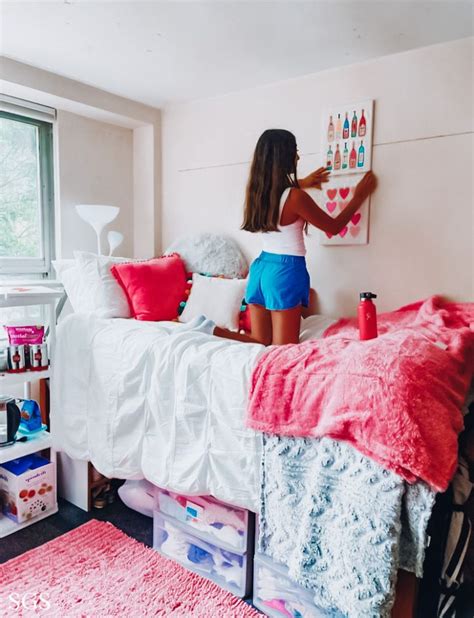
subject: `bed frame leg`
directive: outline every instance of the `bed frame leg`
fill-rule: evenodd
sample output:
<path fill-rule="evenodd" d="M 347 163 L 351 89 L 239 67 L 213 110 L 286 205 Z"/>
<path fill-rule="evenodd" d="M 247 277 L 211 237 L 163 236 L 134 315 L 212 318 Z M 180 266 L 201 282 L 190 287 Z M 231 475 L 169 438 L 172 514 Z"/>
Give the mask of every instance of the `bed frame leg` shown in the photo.
<path fill-rule="evenodd" d="M 395 603 L 392 609 L 392 618 L 415 618 L 416 602 L 418 587 L 418 581 L 415 575 L 403 570 L 399 570 L 397 579 Z"/>
<path fill-rule="evenodd" d="M 64 499 L 85 511 L 89 511 L 91 507 L 90 503 L 89 480 L 89 461 L 71 459 L 65 452 L 57 452 L 58 491 L 58 496 Z"/>

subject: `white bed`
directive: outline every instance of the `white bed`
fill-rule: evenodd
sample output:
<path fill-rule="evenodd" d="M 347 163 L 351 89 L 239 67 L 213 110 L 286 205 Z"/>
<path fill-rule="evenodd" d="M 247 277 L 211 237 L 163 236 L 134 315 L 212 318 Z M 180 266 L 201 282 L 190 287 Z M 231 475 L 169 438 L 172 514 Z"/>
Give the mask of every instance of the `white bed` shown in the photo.
<path fill-rule="evenodd" d="M 122 319 L 102 319 L 92 315 L 72 314 L 59 325 L 53 372 L 51 417 L 54 446 L 74 459 L 91 461 L 97 470 L 108 477 L 127 479 L 144 478 L 161 487 L 192 495 L 212 495 L 221 500 L 258 512 L 261 446 L 260 435 L 243 426 L 251 372 L 264 347 L 256 344 L 244 344 L 209 336 L 173 322 L 153 323 Z M 333 320 L 323 316 L 312 316 L 303 321 L 302 340 L 320 337 Z"/>

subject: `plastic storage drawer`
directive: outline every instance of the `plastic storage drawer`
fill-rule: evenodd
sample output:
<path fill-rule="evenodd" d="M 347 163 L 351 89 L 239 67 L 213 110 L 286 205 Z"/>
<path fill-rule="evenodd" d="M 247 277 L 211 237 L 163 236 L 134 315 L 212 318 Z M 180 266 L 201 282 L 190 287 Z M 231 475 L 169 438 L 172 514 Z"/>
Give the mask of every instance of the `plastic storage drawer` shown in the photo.
<path fill-rule="evenodd" d="M 256 554 L 254 561 L 254 578 L 253 605 L 272 618 L 335 618 L 335 614 L 317 607 L 314 603 L 312 595 L 308 590 L 300 586 L 289 577 L 287 569 L 283 566 L 277 564 L 262 554 Z"/>
<path fill-rule="evenodd" d="M 195 496 L 191 497 L 178 494 L 165 490 L 157 488 L 155 499 L 155 508 L 164 514 L 186 525 L 190 532 L 194 535 L 209 543 L 217 545 L 222 548 L 241 553 L 249 551 L 253 553 L 254 531 L 254 514 L 244 509 L 225 504 L 207 496 Z"/>
<path fill-rule="evenodd" d="M 209 543 L 192 534 L 187 526 L 174 519 L 155 510 L 154 515 L 153 547 L 166 557 L 174 560 L 189 569 L 211 580 L 239 597 L 243 597 L 250 593 L 252 581 L 252 562 L 246 553 L 235 553 Z"/>

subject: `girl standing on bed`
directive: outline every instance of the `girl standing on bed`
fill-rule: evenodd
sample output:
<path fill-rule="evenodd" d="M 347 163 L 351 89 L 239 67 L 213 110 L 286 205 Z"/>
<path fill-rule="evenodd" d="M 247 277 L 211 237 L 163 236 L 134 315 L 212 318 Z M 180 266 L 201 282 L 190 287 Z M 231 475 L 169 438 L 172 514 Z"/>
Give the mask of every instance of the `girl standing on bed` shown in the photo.
<path fill-rule="evenodd" d="M 289 130 L 271 129 L 264 132 L 258 140 L 254 154 L 247 186 L 243 225 L 241 229 L 254 233 L 261 233 L 263 251 L 250 267 L 246 298 L 250 310 L 251 334 L 248 338 L 217 327 L 213 330 L 215 335 L 245 341 L 261 343 L 265 345 L 298 343 L 299 339 L 302 308 L 309 305 L 310 282 L 305 260 L 305 246 L 304 235 L 309 224 L 335 236 L 346 226 L 365 200 L 376 189 L 376 178 L 372 172 L 367 172 L 356 187 L 353 197 L 347 206 L 337 217 L 333 218 L 323 211 L 303 189 L 319 188 L 328 181 L 329 173 L 325 168 L 320 168 L 301 180 L 297 179 L 297 162 L 299 158 L 295 136 Z"/>

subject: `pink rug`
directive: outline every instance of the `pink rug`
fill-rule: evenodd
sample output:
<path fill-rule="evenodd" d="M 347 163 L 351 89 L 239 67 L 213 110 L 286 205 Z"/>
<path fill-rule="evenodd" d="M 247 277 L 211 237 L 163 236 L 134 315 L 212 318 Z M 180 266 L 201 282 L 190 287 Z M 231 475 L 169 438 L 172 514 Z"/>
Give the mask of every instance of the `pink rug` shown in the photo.
<path fill-rule="evenodd" d="M 242 618 L 260 616 L 259 612 L 212 582 L 192 573 L 124 534 L 109 523 L 93 520 L 78 528 L 22 555 L 0 566 L 0 616 L 93 617 L 120 616 L 138 618 L 150 616 L 168 616 L 183 618 Z M 26 610 L 20 603 L 26 597 Z M 37 610 L 30 609 L 37 602 Z"/>

